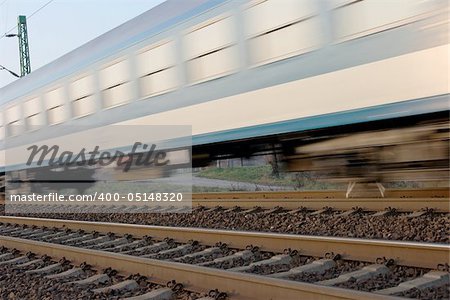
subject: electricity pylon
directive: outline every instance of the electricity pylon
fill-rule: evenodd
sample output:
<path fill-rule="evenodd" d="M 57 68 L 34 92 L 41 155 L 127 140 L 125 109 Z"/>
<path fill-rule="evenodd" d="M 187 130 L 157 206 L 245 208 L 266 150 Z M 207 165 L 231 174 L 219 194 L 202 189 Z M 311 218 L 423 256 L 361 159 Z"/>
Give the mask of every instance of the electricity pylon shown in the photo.
<path fill-rule="evenodd" d="M 31 72 L 30 58 L 29 51 L 28 36 L 27 29 L 26 16 L 18 16 L 18 29 L 19 47 L 20 63 L 21 73 L 21 77 L 25 76 Z"/>

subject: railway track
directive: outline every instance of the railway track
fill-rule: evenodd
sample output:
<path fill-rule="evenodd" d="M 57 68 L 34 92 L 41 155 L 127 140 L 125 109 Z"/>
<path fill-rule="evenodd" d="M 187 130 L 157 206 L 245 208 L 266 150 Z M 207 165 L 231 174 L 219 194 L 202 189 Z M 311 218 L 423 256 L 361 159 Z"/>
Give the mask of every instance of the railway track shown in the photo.
<path fill-rule="evenodd" d="M 211 208 L 234 209 L 232 208 L 249 209 L 255 208 L 268 209 L 281 208 L 285 210 L 296 210 L 300 209 L 313 210 L 320 210 L 326 207 L 338 211 L 345 211 L 358 208 L 364 211 L 374 212 L 388 209 L 394 209 L 399 212 L 408 212 L 426 209 L 432 209 L 436 212 L 446 213 L 450 212 L 450 208 L 448 204 L 450 198 L 382 198 L 342 199 L 340 198 L 332 199 L 327 198 L 307 199 L 224 199 L 216 198 L 218 199 L 192 199 L 192 208 L 204 207 Z M 58 206 L 54 204 L 45 204 L 24 203 L 10 202 L 16 206 L 27 207 L 24 205 L 29 205 L 30 211 L 39 206 L 43 212 L 47 208 L 56 212 L 61 208 L 67 211 L 67 205 L 71 205 L 71 211 L 81 210 L 88 206 L 76 203 L 69 203 Z M 137 212 L 138 206 L 134 206 L 125 200 L 121 200 L 116 202 L 108 202 L 90 203 L 90 205 L 104 206 L 110 210 L 115 207 L 119 207 L 124 205 L 123 209 L 128 209 L 132 212 Z M 182 210 L 191 210 L 187 207 L 161 206 L 153 205 L 152 213 L 165 212 L 182 212 Z M 19 211 L 26 211 L 24 208 Z"/>
<path fill-rule="evenodd" d="M 212 206 L 197 205 L 193 207 L 191 213 L 183 213 L 168 211 L 167 207 L 155 208 L 152 213 L 142 213 L 138 206 L 126 205 L 111 203 L 105 207 L 107 214 L 91 213 L 91 204 L 77 204 L 71 208 L 72 213 L 67 213 L 67 207 L 63 204 L 54 205 L 36 204 L 19 204 L 25 207 L 15 215 L 57 219 L 69 219 L 76 220 L 184 227 L 198 227 L 230 230 L 253 231 L 322 236 L 334 236 L 354 238 L 364 238 L 426 242 L 449 243 L 450 220 L 448 198 L 430 198 L 422 201 L 422 198 L 398 198 L 381 201 L 377 199 L 340 199 L 324 200 L 318 199 L 292 200 L 292 208 L 286 208 L 285 202 L 291 199 L 279 201 L 276 207 L 264 207 L 263 200 L 253 202 L 259 206 L 229 206 L 215 205 L 224 203 L 218 201 Z M 240 200 L 232 200 L 234 204 L 241 204 Z"/>
<path fill-rule="evenodd" d="M 23 250 L 30 249 L 38 253 L 62 256 L 77 262 L 87 261 L 91 264 L 105 264 L 121 272 L 138 273 L 163 282 L 175 279 L 191 290 L 206 290 L 214 288 L 226 292 L 233 299 L 362 299 L 380 299 L 397 295 L 408 296 L 413 291 L 439 290 L 444 298 L 448 292 L 445 287 L 449 277 L 447 262 L 450 248 L 444 244 L 412 243 L 354 239 L 332 238 L 249 232 L 226 231 L 188 228 L 177 228 L 108 223 L 9 217 L 0 217 L 0 243 L 4 246 Z"/>
<path fill-rule="evenodd" d="M 399 210 L 408 211 L 425 207 L 424 202 L 429 203 L 429 207 L 434 207 L 441 211 L 449 211 L 448 205 L 444 205 L 450 196 L 449 188 L 432 188 L 428 189 L 408 189 L 386 190 L 384 198 L 378 197 L 368 197 L 346 198 L 345 191 L 337 190 L 311 191 L 282 191 L 260 192 L 228 192 L 196 193 L 192 194 L 192 207 L 200 206 L 211 207 L 220 206 L 226 208 L 230 208 L 238 206 L 244 208 L 249 208 L 257 206 L 264 208 L 272 208 L 278 206 L 282 206 L 288 209 L 294 209 L 300 207 L 312 209 L 322 208 L 324 206 L 334 207 L 339 210 L 348 209 L 355 206 L 362 207 L 372 211 L 380 210 L 390 206 Z M 4 195 L 0 194 L 0 205 L 5 203 Z"/>
<path fill-rule="evenodd" d="M 117 298 L 132 300 L 152 299 L 156 300 L 173 299 L 223 300 L 227 299 L 227 295 L 216 290 L 212 290 L 207 293 L 200 293 L 187 290 L 180 284 L 173 280 L 164 284 L 150 279 L 144 275 L 121 272 L 106 266 L 110 260 L 106 259 L 101 263 L 97 263 L 97 268 L 89 264 L 85 261 L 78 263 L 69 260 L 64 256 L 59 255 L 58 249 L 54 251 L 48 251 L 35 245 L 31 245 L 37 252 L 27 252 L 4 247 L 0 247 L 0 270 L 4 275 L 0 275 L 0 281 L 2 285 L 0 292 L 1 299 L 119 299 Z M 29 287 L 40 287 L 36 289 L 22 289 L 25 285 Z M 25 244 L 17 243 L 20 250 Z M 70 250 L 65 250 L 63 254 L 70 253 Z M 99 258 L 94 253 L 92 257 Z M 51 252 L 53 256 L 46 255 Z"/>
<path fill-rule="evenodd" d="M 371 197 L 345 198 L 345 191 L 333 190 L 335 191 L 295 191 L 257 192 L 238 192 L 216 193 L 197 193 L 192 195 L 192 203 L 193 207 L 197 206 L 230 208 L 234 207 L 249 208 L 257 207 L 266 208 L 282 207 L 288 209 L 298 209 L 300 206 L 308 209 L 320 209 L 324 207 L 331 207 L 337 210 L 347 210 L 357 207 L 370 211 L 380 211 L 389 207 L 394 208 L 399 211 L 411 211 L 423 209 L 427 207 L 443 212 L 449 212 L 450 210 L 448 203 L 450 195 L 448 188 L 432 188 L 434 189 L 400 190 L 386 190 L 384 198 L 377 197 L 375 198 Z"/>
<path fill-rule="evenodd" d="M 363 211 L 376 212 L 383 211 L 387 209 L 394 209 L 398 212 L 409 212 L 427 209 L 432 209 L 436 212 L 446 213 L 450 213 L 450 208 L 448 204 L 450 198 L 391 198 L 375 199 L 371 198 L 357 199 L 330 199 L 325 199 L 192 199 L 192 208 L 204 208 L 239 209 L 244 210 L 256 208 L 270 210 L 275 208 L 279 208 L 288 211 L 295 211 L 299 209 L 314 210 L 320 210 L 325 208 L 329 208 L 336 211 L 346 211 L 358 208 Z M 63 212 L 67 212 L 67 205 L 62 205 L 58 206 L 54 204 L 12 203 L 17 207 L 22 206 L 16 211 L 25 212 L 27 204 L 31 213 L 37 208 L 41 211 L 46 211 L 47 207 L 51 211 L 58 212 L 59 208 Z M 93 203 L 89 205 L 97 205 L 96 211 L 100 213 L 102 204 L 106 212 L 118 207 L 124 206 L 125 212 L 138 212 L 138 206 L 130 205 L 130 202 L 122 201 L 123 202 Z M 151 213 L 166 212 L 182 212 L 191 210 L 188 206 L 183 207 L 163 206 L 154 205 Z M 82 204 L 78 205 L 73 203 L 69 203 L 72 212 L 87 210 L 87 206 Z"/>
<path fill-rule="evenodd" d="M 244 192 L 221 192 L 199 193 L 193 193 L 193 200 L 208 199 L 287 199 L 316 199 L 339 198 L 345 198 L 346 191 L 342 190 L 316 190 L 314 191 L 266 191 Z M 387 189 L 385 192 L 385 198 L 432 198 L 449 197 L 450 193 L 448 187 L 443 188 L 435 188 L 413 189 Z"/>
<path fill-rule="evenodd" d="M 281 207 L 285 209 L 292 210 L 303 208 L 310 210 L 318 210 L 327 207 L 343 211 L 350 210 L 356 207 L 360 208 L 366 211 L 382 211 L 389 207 L 398 211 L 403 212 L 415 211 L 427 208 L 432 208 L 437 212 L 450 212 L 448 202 L 449 198 L 379 198 L 345 199 L 340 198 L 330 199 L 329 198 L 323 199 L 319 198 L 315 199 L 258 199 L 193 199 L 192 203 L 193 207 L 201 206 L 210 208 L 215 207 L 229 208 L 238 207 L 245 209 L 257 207 L 265 209 L 269 209 L 277 207 Z"/>

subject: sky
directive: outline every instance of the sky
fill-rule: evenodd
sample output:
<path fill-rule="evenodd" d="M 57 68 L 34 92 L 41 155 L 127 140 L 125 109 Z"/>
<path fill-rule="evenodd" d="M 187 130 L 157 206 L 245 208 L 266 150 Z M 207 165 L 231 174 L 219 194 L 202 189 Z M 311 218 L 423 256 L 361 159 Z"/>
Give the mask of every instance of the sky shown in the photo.
<path fill-rule="evenodd" d="M 7 33 L 17 33 L 17 15 L 27 15 L 27 23 L 30 53 L 30 59 L 32 72 L 100 35 L 139 15 L 164 1 L 165 0 L 0 0 L 0 37 Z M 0 64 L 20 75 L 18 44 L 17 37 L 8 38 L 3 36 L 0 40 Z M 0 88 L 17 79 L 3 69 L 0 73 Z"/>

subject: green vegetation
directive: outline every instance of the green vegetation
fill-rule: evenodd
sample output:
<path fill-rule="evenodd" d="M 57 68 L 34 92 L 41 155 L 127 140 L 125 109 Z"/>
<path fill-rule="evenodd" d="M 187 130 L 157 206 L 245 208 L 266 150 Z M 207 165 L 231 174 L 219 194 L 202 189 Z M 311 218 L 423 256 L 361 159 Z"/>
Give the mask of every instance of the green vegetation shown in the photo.
<path fill-rule="evenodd" d="M 265 166 L 253 166 L 241 167 L 225 168 L 209 167 L 194 174 L 195 176 L 207 178 L 250 183 L 254 183 L 256 189 L 258 184 L 260 185 L 277 186 L 282 186 L 297 190 L 310 190 L 333 189 L 338 189 L 343 188 L 342 185 L 327 183 L 316 179 L 317 175 L 310 172 L 294 173 L 285 173 L 281 172 L 278 177 L 272 175 L 272 168 L 269 164 Z"/>
<path fill-rule="evenodd" d="M 260 184 L 273 184 L 276 182 L 280 185 L 288 185 L 292 183 L 288 178 L 287 180 L 281 176 L 279 179 L 272 177 L 271 173 L 272 171 L 270 166 L 250 166 L 248 167 L 239 167 L 221 168 L 211 167 L 196 173 L 196 176 L 201 177 L 217 179 L 235 181 L 248 182 Z"/>

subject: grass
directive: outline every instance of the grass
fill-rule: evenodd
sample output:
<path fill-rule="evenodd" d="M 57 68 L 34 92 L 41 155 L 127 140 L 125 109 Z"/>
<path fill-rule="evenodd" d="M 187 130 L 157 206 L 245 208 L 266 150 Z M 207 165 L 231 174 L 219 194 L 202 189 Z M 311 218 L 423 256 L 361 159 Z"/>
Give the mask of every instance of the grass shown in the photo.
<path fill-rule="evenodd" d="M 317 175 L 310 172 L 294 173 L 290 173 L 280 172 L 279 177 L 273 176 L 270 164 L 265 166 L 250 166 L 242 167 L 224 168 L 210 167 L 195 173 L 195 176 L 206 178 L 250 183 L 254 183 L 256 185 L 281 186 L 297 190 L 312 190 L 335 189 L 342 189 L 341 185 L 328 183 L 316 180 Z"/>
<path fill-rule="evenodd" d="M 194 175 L 200 177 L 233 181 L 247 182 L 251 183 L 269 185 L 289 185 L 293 182 L 288 178 L 280 174 L 280 178 L 276 178 L 271 175 L 272 170 L 270 166 L 250 166 L 248 167 L 218 168 L 214 167 L 208 168 L 199 172 Z"/>

